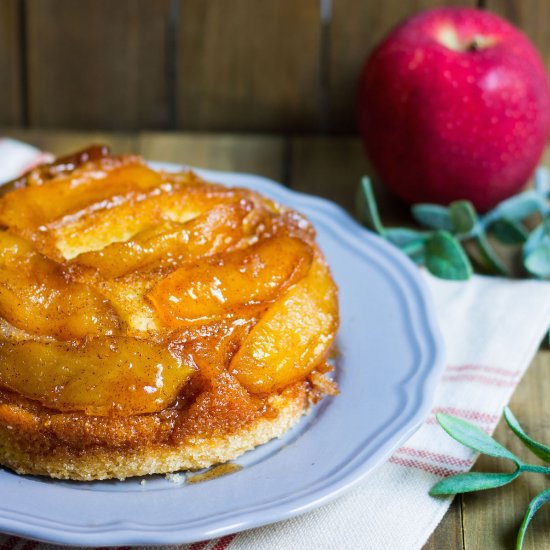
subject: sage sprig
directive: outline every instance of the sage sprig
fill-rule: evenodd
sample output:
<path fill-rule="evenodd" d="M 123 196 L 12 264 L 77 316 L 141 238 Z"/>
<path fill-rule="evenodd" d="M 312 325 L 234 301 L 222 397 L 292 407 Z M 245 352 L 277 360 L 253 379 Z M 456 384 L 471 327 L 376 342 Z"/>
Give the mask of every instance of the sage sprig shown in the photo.
<path fill-rule="evenodd" d="M 357 203 L 359 218 L 365 225 L 396 246 L 418 264 L 423 265 L 434 275 L 441 278 L 455 280 L 466 280 L 473 274 L 473 264 L 477 265 L 482 271 L 503 276 L 512 276 L 492 244 L 496 242 L 507 247 L 514 247 L 519 250 L 524 276 L 542 279 L 550 278 L 550 177 L 546 168 L 539 168 L 535 174 L 535 186 L 498 204 L 494 209 L 483 215 L 477 213 L 471 202 L 463 200 L 453 202 L 447 207 L 434 204 L 417 204 L 412 206 L 412 216 L 422 228 L 421 230 L 400 227 L 386 228 L 382 223 L 370 179 L 366 176 L 362 179 Z M 532 218 L 538 215 L 539 225 L 530 230 L 525 221 Z"/>
<path fill-rule="evenodd" d="M 466 421 L 446 414 L 441 413 L 436 415 L 437 421 L 450 436 L 462 444 L 482 454 L 511 461 L 514 467 L 513 472 L 471 472 L 455 475 L 444 479 L 435 484 L 430 491 L 430 495 L 435 496 L 451 495 L 501 487 L 513 481 L 523 473 L 532 472 L 550 475 L 550 467 L 526 463 L 478 427 Z M 527 435 L 509 408 L 504 408 L 504 417 L 510 429 L 521 441 L 527 449 L 545 462 L 550 463 L 550 448 Z M 516 544 L 516 549 L 521 550 L 527 527 L 539 508 L 550 500 L 550 488 L 538 494 L 529 504 L 518 533 Z"/>

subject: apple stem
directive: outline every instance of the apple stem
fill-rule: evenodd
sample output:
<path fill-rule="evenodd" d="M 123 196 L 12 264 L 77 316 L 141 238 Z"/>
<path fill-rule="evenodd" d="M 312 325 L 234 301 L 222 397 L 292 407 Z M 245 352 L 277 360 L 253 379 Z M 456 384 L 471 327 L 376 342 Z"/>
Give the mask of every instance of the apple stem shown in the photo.
<path fill-rule="evenodd" d="M 467 50 L 473 52 L 478 51 L 482 48 L 483 40 L 482 38 L 478 36 L 474 36 L 468 46 Z"/>

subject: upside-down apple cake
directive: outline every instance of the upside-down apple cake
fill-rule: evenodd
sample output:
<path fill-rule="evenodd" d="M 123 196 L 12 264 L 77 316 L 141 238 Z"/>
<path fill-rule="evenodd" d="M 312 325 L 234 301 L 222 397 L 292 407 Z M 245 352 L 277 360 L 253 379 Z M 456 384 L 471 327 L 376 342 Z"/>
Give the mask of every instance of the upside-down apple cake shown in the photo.
<path fill-rule="evenodd" d="M 1 189 L 0 207 L 0 463 L 18 472 L 79 480 L 114 478 L 201 468 L 226 461 L 289 430 L 314 401 L 337 390 L 326 374 L 330 369 L 326 361 L 338 326 L 337 290 L 310 223 L 298 213 L 249 190 L 209 183 L 190 171 L 174 173 L 153 170 L 139 156 L 111 156 L 104 147 L 95 147 L 37 168 Z"/>

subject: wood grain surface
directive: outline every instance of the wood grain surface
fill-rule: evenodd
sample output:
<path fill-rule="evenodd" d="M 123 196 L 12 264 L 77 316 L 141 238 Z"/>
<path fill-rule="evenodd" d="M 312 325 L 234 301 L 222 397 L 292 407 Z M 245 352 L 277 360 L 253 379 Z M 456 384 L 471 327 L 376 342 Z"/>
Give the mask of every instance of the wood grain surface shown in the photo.
<path fill-rule="evenodd" d="M 173 107 L 171 101 L 171 81 L 168 50 L 169 46 L 168 36 L 170 8 L 170 0 L 116 0 L 41 0 L 26 2 L 28 71 L 27 72 L 29 126 L 41 128 L 73 128 L 123 130 L 142 128 L 170 128 L 173 121 Z"/>
<path fill-rule="evenodd" d="M 23 60 L 23 47 L 22 26 L 20 4 L 21 0 L 0 0 L 0 125 L 18 125 L 23 124 L 23 113 L 24 95 L 22 75 L 24 69 Z"/>
<path fill-rule="evenodd" d="M 266 0 L 258 3 L 253 0 L 157 0 L 153 3 L 146 0 L 0 0 L 0 125 L 28 125 L 32 127 L 118 130 L 169 129 L 236 131 L 290 131 L 355 133 L 354 108 L 356 82 L 367 54 L 389 29 L 403 18 L 422 9 L 443 5 L 481 5 L 505 17 L 521 28 L 534 41 L 550 70 L 550 29 L 546 23 L 550 14 L 550 3 L 546 0 L 351 0 Z"/>
<path fill-rule="evenodd" d="M 290 130 L 317 129 L 319 112 L 319 55 L 320 45 L 319 0 L 267 0 L 260 2 L 253 0 L 212 1 L 196 0 L 183 0 L 180 4 L 177 39 L 177 119 L 179 128 L 209 130 Z"/>
<path fill-rule="evenodd" d="M 303 132 L 309 134 L 355 134 L 355 90 L 361 68 L 369 52 L 391 28 L 407 16 L 427 8 L 446 5 L 479 6 L 498 13 L 522 29 L 535 44 L 550 71 L 550 4 L 549 0 L 311 0 L 230 0 L 77 0 L 0 0 L 0 125 L 91 130 L 183 130 L 237 132 Z"/>
<path fill-rule="evenodd" d="M 302 137 L 289 140 L 282 136 L 252 136 L 145 132 L 128 134 L 56 132 L 20 130 L 8 133 L 13 137 L 25 140 L 42 148 L 59 154 L 66 153 L 92 142 L 107 142 L 117 152 L 127 151 L 140 152 L 150 159 L 230 170 L 259 173 L 278 179 L 277 174 L 285 175 L 290 186 L 334 200 L 349 210 L 353 211 L 353 197 L 359 177 L 370 170 L 357 139 Z M 456 498 L 446 516 L 424 546 L 424 550 L 513 550 L 517 531 L 529 500 L 539 491 L 549 485 L 542 475 L 526 474 L 507 487 Z M 539 351 L 514 394 L 510 406 L 527 431 L 539 440 L 550 444 L 550 350 Z M 550 548 L 550 507 L 540 510 L 528 532 L 523 550 L 544 550 Z M 383 210 L 383 219 L 391 224 L 408 223 L 406 209 L 391 196 L 379 193 Z M 521 457 L 527 458 L 528 454 L 501 421 L 494 436 Z M 473 468 L 480 471 L 494 471 L 507 468 L 506 464 L 482 457 Z M 543 161 L 550 162 L 550 148 Z"/>
<path fill-rule="evenodd" d="M 55 131 L 27 129 L 11 129 L 3 135 L 28 143 L 44 151 L 50 152 L 57 156 L 60 156 L 83 149 L 92 144 L 104 144 L 109 146 L 114 154 L 120 154 L 126 152 L 138 152 L 138 138 L 136 134 L 126 133 L 94 132 L 64 131 Z"/>
<path fill-rule="evenodd" d="M 140 135 L 138 147 L 140 152 L 146 158 L 169 162 L 175 162 L 197 167 L 210 169 L 253 173 L 274 179 L 282 183 L 284 176 L 283 170 L 286 145 L 286 139 L 278 136 L 238 136 L 227 134 L 213 136 L 209 134 L 198 134 L 188 135 L 155 133 L 147 132 Z"/>

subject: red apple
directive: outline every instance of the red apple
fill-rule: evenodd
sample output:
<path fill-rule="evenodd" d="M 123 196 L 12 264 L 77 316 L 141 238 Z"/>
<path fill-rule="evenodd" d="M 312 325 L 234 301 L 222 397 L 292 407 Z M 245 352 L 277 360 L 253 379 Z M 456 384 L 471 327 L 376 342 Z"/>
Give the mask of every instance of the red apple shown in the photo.
<path fill-rule="evenodd" d="M 548 80 L 539 55 L 526 37 L 507 22 L 489 12 L 468 8 L 440 8 L 423 12 L 410 18 L 392 31 L 367 59 L 360 78 L 358 94 L 358 118 L 360 131 L 374 167 L 383 182 L 396 194 L 407 202 L 433 202 L 444 204 L 460 199 L 468 199 L 483 212 L 524 187 L 540 158 L 548 135 L 550 123 L 550 97 Z"/>

